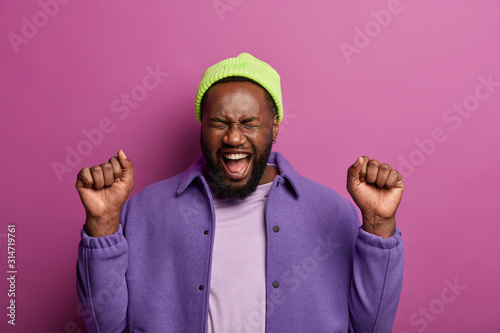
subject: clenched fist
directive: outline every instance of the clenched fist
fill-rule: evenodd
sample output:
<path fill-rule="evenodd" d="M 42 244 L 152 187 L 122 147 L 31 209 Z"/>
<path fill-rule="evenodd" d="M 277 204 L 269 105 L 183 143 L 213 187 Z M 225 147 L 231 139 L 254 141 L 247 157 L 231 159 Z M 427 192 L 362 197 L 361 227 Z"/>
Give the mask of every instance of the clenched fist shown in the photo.
<path fill-rule="evenodd" d="M 390 165 L 381 163 L 362 155 L 348 170 L 347 183 L 347 189 L 355 202 L 361 211 L 363 219 L 363 229 L 373 234 L 386 238 L 392 236 L 395 231 L 395 215 L 403 194 L 404 186 L 401 174 L 396 170 L 392 169 Z"/>
<path fill-rule="evenodd" d="M 89 236 L 94 237 L 100 237 L 112 234 L 118 230 L 120 213 L 121 209 L 133 187 L 133 164 L 126 156 L 123 150 L 119 150 L 116 157 L 111 157 L 108 162 L 88 168 L 81 169 L 77 176 L 76 186 L 81 200 L 86 211 L 86 217 L 85 228 Z"/>

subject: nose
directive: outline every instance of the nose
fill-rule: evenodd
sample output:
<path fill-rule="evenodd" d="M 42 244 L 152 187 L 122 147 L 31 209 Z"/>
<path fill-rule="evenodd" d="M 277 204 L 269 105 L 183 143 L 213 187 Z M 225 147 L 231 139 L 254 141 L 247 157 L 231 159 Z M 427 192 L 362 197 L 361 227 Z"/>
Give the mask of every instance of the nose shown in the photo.
<path fill-rule="evenodd" d="M 236 146 L 234 147 L 240 146 L 246 143 L 247 139 L 246 137 L 238 125 L 234 124 L 232 124 L 227 130 L 223 139 L 223 143 L 232 146 Z"/>

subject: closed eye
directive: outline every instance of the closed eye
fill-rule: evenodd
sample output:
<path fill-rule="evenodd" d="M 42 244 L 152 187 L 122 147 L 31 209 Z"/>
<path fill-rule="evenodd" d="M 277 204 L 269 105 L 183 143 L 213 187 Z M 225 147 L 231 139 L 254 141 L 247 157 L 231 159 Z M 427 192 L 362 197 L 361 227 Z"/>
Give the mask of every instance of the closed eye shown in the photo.
<path fill-rule="evenodd" d="M 229 125 L 234 124 L 238 124 L 238 122 L 232 122 L 226 119 L 217 117 L 215 117 L 210 119 L 210 127 L 214 128 L 223 129 L 228 127 Z M 243 127 L 248 129 L 260 127 L 260 125 L 257 117 L 250 117 L 252 118 L 247 118 L 240 121 L 239 120 L 239 124 Z"/>
<path fill-rule="evenodd" d="M 255 122 L 259 119 L 256 117 L 250 117 L 252 118 L 248 118 L 241 121 L 242 124 L 246 124 L 251 122 Z"/>
<path fill-rule="evenodd" d="M 230 122 L 222 118 L 211 118 L 210 121 L 210 127 L 217 128 L 226 128 L 229 123 Z"/>
<path fill-rule="evenodd" d="M 242 124 L 242 127 L 249 129 L 257 128 L 260 126 L 256 124 Z"/>
<path fill-rule="evenodd" d="M 259 127 L 260 123 L 259 125 L 258 118 L 256 117 L 250 117 L 252 118 L 248 118 L 241 121 L 241 124 L 245 126 L 247 128 L 252 128 Z"/>

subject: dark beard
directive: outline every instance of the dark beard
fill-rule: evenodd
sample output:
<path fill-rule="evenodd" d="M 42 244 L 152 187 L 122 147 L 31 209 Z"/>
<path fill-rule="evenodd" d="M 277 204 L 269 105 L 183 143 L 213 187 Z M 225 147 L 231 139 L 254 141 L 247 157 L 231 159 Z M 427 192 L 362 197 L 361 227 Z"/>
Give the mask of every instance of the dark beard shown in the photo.
<path fill-rule="evenodd" d="M 209 185 L 214 196 L 222 199 L 231 198 L 237 198 L 243 200 L 255 191 L 265 171 L 272 147 L 272 135 L 270 135 L 270 139 L 265 147 L 263 153 L 259 156 L 254 157 L 253 165 L 250 177 L 246 184 L 242 186 L 233 186 L 224 180 L 224 175 L 223 168 L 219 160 L 215 161 L 212 158 L 207 148 L 200 139 L 203 154 L 210 172 L 204 172 L 204 175 Z M 220 156 L 218 152 L 216 156 Z"/>

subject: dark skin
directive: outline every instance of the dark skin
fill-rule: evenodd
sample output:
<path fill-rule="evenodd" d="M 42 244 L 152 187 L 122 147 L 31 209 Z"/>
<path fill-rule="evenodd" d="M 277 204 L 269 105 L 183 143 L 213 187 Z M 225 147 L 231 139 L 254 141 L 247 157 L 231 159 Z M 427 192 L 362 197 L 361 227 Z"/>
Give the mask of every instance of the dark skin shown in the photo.
<path fill-rule="evenodd" d="M 395 217 L 397 209 L 400 203 L 404 189 L 404 185 L 401 174 L 396 170 L 392 169 L 390 165 L 371 159 L 366 156 L 362 156 L 357 159 L 355 163 L 349 167 L 347 178 L 347 189 L 356 204 L 362 213 L 363 229 L 368 232 L 384 238 L 388 238 L 394 234 L 396 226 L 396 221 Z"/>
<path fill-rule="evenodd" d="M 248 181 L 254 158 L 259 155 L 271 135 L 274 141 L 278 135 L 279 126 L 276 117 L 271 114 L 267 108 L 262 88 L 249 82 L 227 82 L 216 85 L 210 89 L 202 120 L 202 139 L 214 158 L 220 160 L 223 153 L 248 153 L 248 164 L 243 173 L 232 173 L 225 169 L 225 180 L 235 186 L 240 186 Z M 97 237 L 109 235 L 118 230 L 120 211 L 133 187 L 133 164 L 120 149 L 116 157 L 112 157 L 107 163 L 83 169 L 78 173 L 76 186 L 87 215 L 85 226 L 88 236 Z M 391 237 L 395 231 L 396 222 L 395 215 L 403 194 L 404 184 L 400 173 L 388 165 L 361 155 L 349 168 L 347 176 L 347 189 L 362 213 L 363 229 L 370 233 L 385 238 Z M 267 165 L 259 184 L 271 183 L 279 171 Z"/>
<path fill-rule="evenodd" d="M 201 139 L 208 148 L 212 159 L 220 161 L 223 166 L 224 174 L 224 180 L 235 187 L 246 184 L 250 176 L 255 158 L 262 154 L 264 145 L 269 142 L 271 136 L 275 141 L 279 128 L 277 117 L 269 112 L 265 99 L 265 92 L 261 87 L 249 82 L 228 82 L 215 85 L 208 92 L 202 116 L 201 131 Z M 248 166 L 243 174 L 233 174 L 225 166 L 223 154 L 248 154 Z M 273 181 L 278 172 L 275 168 L 267 165 L 259 184 L 264 184 Z"/>

